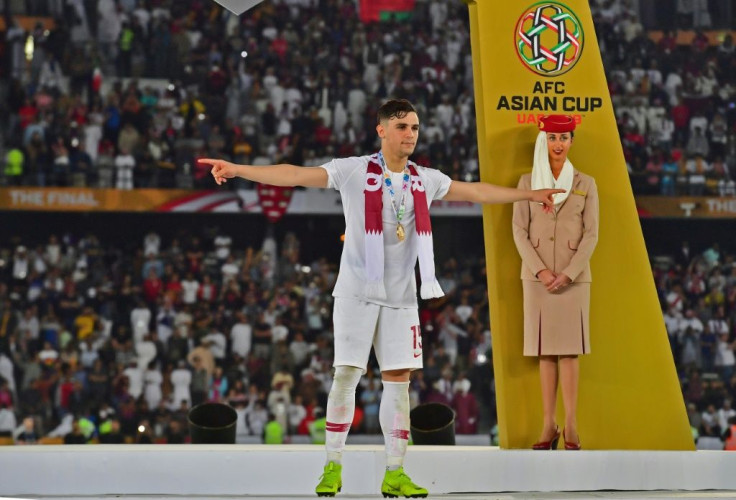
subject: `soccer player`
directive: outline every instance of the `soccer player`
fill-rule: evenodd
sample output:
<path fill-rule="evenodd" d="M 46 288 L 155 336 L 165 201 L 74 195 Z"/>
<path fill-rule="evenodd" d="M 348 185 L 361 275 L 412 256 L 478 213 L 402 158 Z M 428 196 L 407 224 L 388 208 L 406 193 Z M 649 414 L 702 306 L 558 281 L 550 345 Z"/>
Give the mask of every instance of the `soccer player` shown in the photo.
<path fill-rule="evenodd" d="M 444 295 L 435 276 L 429 205 L 435 199 L 481 203 L 505 203 L 528 200 L 552 206 L 552 195 L 563 191 L 558 189 L 522 190 L 483 183 L 454 181 L 438 170 L 419 166 L 408 160 L 416 146 L 419 134 L 419 118 L 412 104 L 405 100 L 389 100 L 379 108 L 376 129 L 382 148 L 374 155 L 337 159 L 318 167 L 301 167 L 285 164 L 269 166 L 236 165 L 216 158 L 198 160 L 213 167 L 211 171 L 218 186 L 234 176 L 276 186 L 328 187 L 340 190 L 346 222 L 345 240 L 338 277 L 334 290 L 334 381 L 328 397 L 326 432 L 327 461 L 316 492 L 319 496 L 333 496 L 341 490 L 341 459 L 354 410 L 356 386 L 366 369 L 372 345 L 382 373 L 383 390 L 379 418 L 385 441 L 387 468 L 381 488 L 383 496 L 427 497 L 427 490 L 413 483 L 402 469 L 409 436 L 409 379 L 411 370 L 422 369 L 422 348 L 414 272 L 415 264 L 419 260 L 422 298 L 429 299 Z"/>

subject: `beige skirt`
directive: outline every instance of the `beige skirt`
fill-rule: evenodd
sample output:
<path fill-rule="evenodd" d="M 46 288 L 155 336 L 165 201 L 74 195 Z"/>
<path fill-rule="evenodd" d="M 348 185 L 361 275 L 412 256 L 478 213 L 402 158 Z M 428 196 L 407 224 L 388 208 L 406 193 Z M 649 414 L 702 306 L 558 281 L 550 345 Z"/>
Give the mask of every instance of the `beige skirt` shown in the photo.
<path fill-rule="evenodd" d="M 524 356 L 557 355 L 577 355 L 590 353 L 589 323 L 590 283 L 572 283 L 558 293 L 549 293 L 546 288 L 540 281 L 522 280 L 524 297 Z"/>

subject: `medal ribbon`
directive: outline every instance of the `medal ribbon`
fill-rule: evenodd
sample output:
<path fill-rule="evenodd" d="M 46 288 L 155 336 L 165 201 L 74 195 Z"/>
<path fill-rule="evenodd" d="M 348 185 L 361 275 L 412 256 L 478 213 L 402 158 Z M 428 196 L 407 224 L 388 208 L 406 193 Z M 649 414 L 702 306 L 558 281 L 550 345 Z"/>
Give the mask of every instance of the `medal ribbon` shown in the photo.
<path fill-rule="evenodd" d="M 402 193 L 399 208 L 396 207 L 395 194 L 392 181 L 382 152 L 378 152 L 378 156 L 383 172 L 384 180 L 389 192 L 391 200 L 391 205 L 395 214 L 398 223 L 400 224 L 405 213 L 406 205 L 406 201 L 408 190 L 410 183 L 410 175 L 408 167 L 408 161 L 404 168 L 403 172 Z"/>

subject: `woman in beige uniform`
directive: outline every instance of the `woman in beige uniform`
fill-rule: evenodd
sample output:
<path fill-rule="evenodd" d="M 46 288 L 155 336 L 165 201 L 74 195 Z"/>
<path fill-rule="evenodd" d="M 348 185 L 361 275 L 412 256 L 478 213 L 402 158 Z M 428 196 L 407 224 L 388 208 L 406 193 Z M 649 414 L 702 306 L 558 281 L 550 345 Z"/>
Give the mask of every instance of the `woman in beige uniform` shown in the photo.
<path fill-rule="evenodd" d="M 575 123 L 572 117 L 564 115 L 549 115 L 540 119 L 532 172 L 522 176 L 518 184 L 519 189 L 560 188 L 566 192 L 555 195 L 554 209 L 526 201 L 514 203 L 513 220 L 514 239 L 522 260 L 521 276 L 524 296 L 524 355 L 539 357 L 544 420 L 539 441 L 533 445 L 533 449 L 555 449 L 561 433 L 567 450 L 581 449 L 576 417 L 579 370 L 578 355 L 590 353 L 589 326 L 589 312 L 591 275 L 589 261 L 598 239 L 598 201 L 596 184 L 593 178 L 575 169 L 567 157 L 573 139 Z M 562 432 L 555 421 L 557 389 L 560 384 L 565 412 L 565 421 Z"/>

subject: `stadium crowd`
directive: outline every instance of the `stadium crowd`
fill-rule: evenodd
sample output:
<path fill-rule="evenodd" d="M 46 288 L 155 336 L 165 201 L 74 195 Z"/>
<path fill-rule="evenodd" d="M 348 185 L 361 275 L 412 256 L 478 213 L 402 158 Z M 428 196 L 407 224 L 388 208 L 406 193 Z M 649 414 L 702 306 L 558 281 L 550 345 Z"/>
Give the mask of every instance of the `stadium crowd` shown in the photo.
<path fill-rule="evenodd" d="M 266 3 L 239 19 L 213 2 L 106 1 L 70 3 L 63 9 L 60 2 L 31 2 L 27 8 L 54 16 L 55 26 L 49 30 L 40 24 L 28 34 L 8 17 L 5 103 L 8 113 L 5 127 L 3 182 L 8 185 L 56 186 L 208 188 L 212 182 L 194 159 L 205 156 L 225 157 L 241 163 L 270 164 L 281 161 L 307 165 L 375 149 L 374 114 L 383 96 L 409 97 L 416 104 L 425 125 L 415 161 L 441 169 L 456 179 L 478 179 L 472 72 L 467 17 L 460 2 L 418 1 L 412 17 L 375 24 L 362 24 L 352 1 L 290 1 Z M 678 25 L 698 28 L 687 44 L 678 40 L 679 31 L 664 30 L 659 38 L 643 27 L 631 2 L 594 0 L 591 6 L 627 163 L 637 194 L 735 196 L 736 116 L 734 39 L 727 33 L 712 43 L 702 29 L 709 27 L 699 14 Z M 29 34 L 33 40 L 32 55 L 27 53 Z"/>
<path fill-rule="evenodd" d="M 138 442 L 181 442 L 187 439 L 187 414 L 192 405 L 207 401 L 230 403 L 238 413 L 238 435 L 260 437 L 270 418 L 277 421 L 287 436 L 310 436 L 310 423 L 321 418 L 331 380 L 331 291 L 337 265 L 323 257 L 305 264 L 300 257 L 300 241 L 290 232 L 278 245 L 267 237 L 261 250 L 233 248 L 231 237 L 214 229 L 198 235 L 187 231 L 165 243 L 154 231 L 147 234 L 141 244 L 121 248 L 101 242 L 93 235 L 50 237 L 45 241 L 16 240 L 0 249 L 0 433 L 22 442 L 51 436 L 61 438 L 79 430 L 87 440 Z M 715 245 L 697 252 L 685 242 L 679 250 L 652 259 L 652 268 L 676 365 L 695 434 L 718 438 L 728 427 L 728 419 L 736 414 L 730 405 L 736 395 L 736 256 Z M 425 368 L 412 376 L 411 407 L 427 402 L 444 402 L 457 411 L 456 433 L 488 433 L 496 423 L 484 259 L 477 256 L 461 261 L 450 258 L 439 267 L 446 298 L 423 302 L 420 307 Z M 356 432 L 378 433 L 379 378 L 373 358 L 357 395 Z M 25 435 L 23 421 L 33 428 L 34 438 Z"/>
<path fill-rule="evenodd" d="M 374 116 L 383 96 L 411 97 L 426 125 L 416 161 L 437 166 L 456 178 L 477 179 L 472 73 L 466 7 L 452 2 L 419 2 L 409 20 L 362 24 L 352 1 L 302 1 L 266 2 L 239 19 L 212 1 L 148 2 L 102 0 L 98 2 L 77 2 L 56 14 L 55 28 L 46 31 L 40 24 L 33 32 L 33 55 L 26 62 L 26 34 L 16 25 L 7 34 L 9 77 L 13 78 L 5 97 L 9 113 L 7 127 L 5 182 L 11 185 L 116 187 L 124 190 L 139 187 L 213 187 L 206 170 L 197 167 L 195 158 L 206 156 L 225 157 L 241 163 L 272 164 L 282 160 L 301 165 L 314 165 L 336 156 L 346 156 L 375 149 Z"/>
<path fill-rule="evenodd" d="M 230 403 L 239 414 L 237 430 L 241 436 L 261 436 L 271 414 L 287 435 L 310 435 L 309 423 L 321 417 L 332 380 L 331 292 L 337 265 L 322 258 L 307 265 L 300 260 L 300 242 L 289 232 L 276 251 L 275 239 L 267 237 L 261 250 L 233 248 L 231 237 L 220 233 L 201 235 L 185 233 L 164 245 L 157 233 L 149 232 L 139 247 L 119 248 L 104 245 L 93 235 L 56 237 L 40 242 L 16 240 L 13 247 L 0 247 L 0 432 L 28 442 L 18 421 L 31 418 L 36 440 L 42 436 L 63 437 L 79 428 L 84 437 L 109 443 L 111 433 L 129 442 L 180 442 L 187 437 L 187 412 L 192 406 L 206 401 Z M 430 401 L 448 403 L 457 411 L 457 432 L 473 434 L 490 428 L 492 393 L 488 315 L 483 261 L 475 257 L 462 263 L 450 258 L 442 267 L 442 284 L 448 296 L 425 303 L 422 312 L 425 369 L 412 379 L 412 405 Z M 379 372 L 373 358 L 359 390 L 355 431 L 378 433 Z"/>
<path fill-rule="evenodd" d="M 665 30 L 656 36 L 643 28 L 636 10 L 625 2 L 592 2 L 595 25 L 627 166 L 635 193 L 677 196 L 690 195 L 736 196 L 736 59 L 732 33 L 725 31 L 712 41 L 702 29 L 710 25 L 697 21 L 695 33 L 680 33 L 676 30 Z M 693 14 L 691 10 L 690 22 L 684 24 L 692 26 Z"/>
<path fill-rule="evenodd" d="M 654 258 L 652 267 L 673 355 L 683 387 L 683 392 L 694 434 L 719 438 L 730 429 L 729 421 L 736 413 L 732 406 L 736 392 L 736 379 L 734 351 L 736 347 L 736 255 L 723 249 L 718 243 L 696 253 L 685 240 L 679 249 L 674 249 L 671 255 Z"/>

